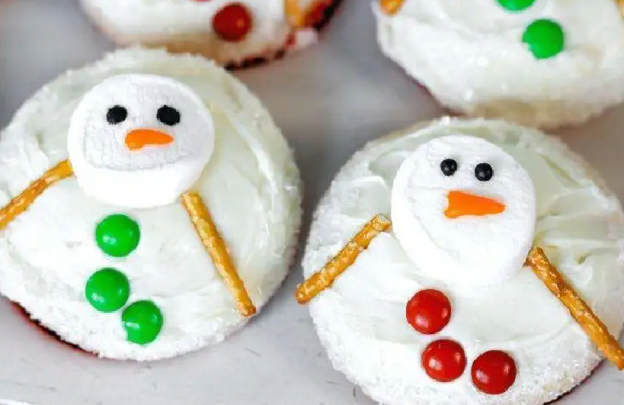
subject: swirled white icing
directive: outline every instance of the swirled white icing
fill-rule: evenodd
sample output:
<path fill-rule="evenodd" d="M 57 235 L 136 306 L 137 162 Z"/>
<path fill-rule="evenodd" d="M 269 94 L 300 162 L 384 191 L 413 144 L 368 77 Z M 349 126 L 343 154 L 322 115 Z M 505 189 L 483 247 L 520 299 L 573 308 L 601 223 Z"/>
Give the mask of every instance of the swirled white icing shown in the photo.
<path fill-rule="evenodd" d="M 104 30 L 123 43 L 141 43 L 145 45 L 170 45 L 173 51 L 177 48 L 198 51 L 222 64 L 231 63 L 238 64 L 249 58 L 267 56 L 284 48 L 293 30 L 287 19 L 284 0 L 241 0 L 236 2 L 244 5 L 250 10 L 253 21 L 252 30 L 243 41 L 234 43 L 220 40 L 213 30 L 212 21 L 215 14 L 226 5 L 235 2 L 228 0 L 199 1 L 195 0 L 81 0 L 86 10 Z M 299 38 L 294 42 L 301 46 L 308 44 L 316 39 L 316 33 L 311 29 L 303 29 L 297 32 Z M 305 9 L 319 2 L 319 0 L 299 0 L 300 8 Z"/>
<path fill-rule="evenodd" d="M 245 323 L 197 235 L 182 205 L 174 204 L 151 209 L 130 209 L 101 203 L 83 193 L 74 178 L 59 182 L 43 193 L 27 211 L 15 219 L 0 235 L 0 292 L 21 305 L 36 319 L 68 341 L 104 357 L 149 360 L 174 356 L 220 341 Z M 255 305 L 263 306 L 285 277 L 293 253 L 300 219 L 299 175 L 290 151 L 280 132 L 258 100 L 236 79 L 203 58 L 170 55 L 165 52 L 134 49 L 111 54 L 99 63 L 65 75 L 45 87 L 22 106 L 11 123 L 2 133 L 0 144 L 0 198 L 2 206 L 54 164 L 67 157 L 67 134 L 70 118 L 81 97 L 94 86 L 111 76 L 128 73 L 145 73 L 171 77 L 187 85 L 197 93 L 213 116 L 216 136 L 214 153 L 195 187 L 206 202 Z M 166 322 L 157 340 L 146 347 L 127 342 L 119 312 L 108 314 L 96 312 L 85 299 L 85 283 L 96 270 L 108 266 L 117 268 L 129 277 L 131 289 L 130 303 L 142 299 L 152 300 L 161 308 Z M 102 218 L 113 213 L 124 213 L 137 220 L 141 228 L 141 243 L 129 257 L 118 259 L 109 258 L 98 249 L 94 236 L 95 227 Z"/>
<path fill-rule="evenodd" d="M 498 117 L 532 126 L 552 127 L 581 123 L 624 99 L 624 73 L 620 67 L 624 64 L 624 22 L 615 0 L 596 0 L 589 3 L 582 0 L 536 0 L 532 7 L 522 12 L 510 12 L 502 8 L 496 0 L 455 1 L 451 0 L 407 0 L 395 16 L 387 16 L 375 5 L 378 27 L 378 40 L 383 52 L 429 89 L 440 102 L 452 109 L 471 115 Z M 542 18 L 553 19 L 562 25 L 566 36 L 566 47 L 562 53 L 551 59 L 537 61 L 521 41 L 523 32 L 532 21 Z"/>
<path fill-rule="evenodd" d="M 334 365 L 376 400 L 387 405 L 426 403 L 442 405 L 497 405 L 546 403 L 571 389 L 587 377 L 602 357 L 562 305 L 527 268 L 522 269 L 511 279 L 497 286 L 458 290 L 443 282 L 432 280 L 412 262 L 391 231 L 378 236 L 349 269 L 329 288 L 311 302 L 310 310 L 320 338 Z M 389 214 L 392 182 L 399 166 L 417 147 L 431 138 L 458 133 L 483 138 L 501 147 L 523 165 L 534 182 L 537 199 L 537 223 L 534 243 L 546 249 L 548 255 L 616 335 L 622 330 L 624 299 L 624 267 L 621 261 L 621 239 L 624 235 L 624 219 L 619 203 L 590 169 L 558 140 L 528 129 L 496 121 L 445 119 L 372 142 L 354 156 L 338 174 L 317 210 L 303 263 L 306 277 L 321 268 L 365 222 L 378 213 Z M 439 335 L 427 336 L 417 333 L 405 320 L 405 304 L 417 291 L 429 287 L 439 289 L 450 297 L 453 309 L 450 323 Z M 470 364 L 480 354 L 491 349 L 507 351 L 514 357 L 519 371 L 515 384 L 502 396 L 489 396 L 477 391 L 471 383 Z M 468 368 L 458 380 L 447 384 L 433 382 L 422 369 L 420 354 L 427 344 L 440 336 L 457 340 L 467 352 Z"/>

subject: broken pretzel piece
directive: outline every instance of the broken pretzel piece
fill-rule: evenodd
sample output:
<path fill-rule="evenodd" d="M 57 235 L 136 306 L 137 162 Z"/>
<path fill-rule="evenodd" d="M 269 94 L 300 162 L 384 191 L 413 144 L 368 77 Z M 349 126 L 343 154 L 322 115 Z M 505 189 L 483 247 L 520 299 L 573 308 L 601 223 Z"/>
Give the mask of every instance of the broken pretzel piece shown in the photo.
<path fill-rule="evenodd" d="M 243 282 L 238 274 L 229 254 L 227 248 L 214 223 L 208 209 L 197 192 L 186 192 L 181 197 L 182 203 L 195 227 L 196 231 L 206 250 L 211 257 L 218 272 L 234 299 L 239 312 L 246 317 L 252 316 L 256 313 L 256 309 L 245 287 Z"/>
<path fill-rule="evenodd" d="M 405 1 L 406 0 L 379 0 L 379 4 L 381 8 L 385 13 L 389 15 L 393 15 L 397 13 Z"/>
<path fill-rule="evenodd" d="M 298 303 L 303 304 L 308 302 L 320 293 L 332 285 L 336 278 L 342 274 L 347 268 L 353 264 L 361 252 L 367 248 L 375 237 L 389 228 L 392 224 L 388 219 L 381 215 L 377 215 L 362 228 L 355 237 L 351 239 L 343 249 L 328 263 L 319 271 L 314 274 L 297 288 L 296 297 Z"/>
<path fill-rule="evenodd" d="M 561 273 L 550 262 L 542 249 L 538 247 L 534 247 L 529 253 L 526 263 L 547 287 L 564 305 L 569 311 L 572 316 L 579 324 L 593 342 L 616 367 L 620 370 L 624 370 L 624 350 L 614 336 L 610 334 L 606 326 L 563 277 Z"/>
<path fill-rule="evenodd" d="M 69 161 L 64 160 L 46 172 L 38 179 L 28 186 L 24 191 L 14 198 L 4 207 L 0 211 L 0 230 L 5 228 L 13 219 L 22 213 L 48 188 L 52 185 L 61 180 L 69 177 L 73 175 L 73 170 Z"/>

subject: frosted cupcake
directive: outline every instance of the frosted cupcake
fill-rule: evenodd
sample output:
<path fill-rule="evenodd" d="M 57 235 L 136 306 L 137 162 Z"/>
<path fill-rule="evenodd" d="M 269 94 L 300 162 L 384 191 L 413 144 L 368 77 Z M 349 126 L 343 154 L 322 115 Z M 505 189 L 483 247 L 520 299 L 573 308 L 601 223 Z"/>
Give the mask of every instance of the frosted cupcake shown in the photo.
<path fill-rule="evenodd" d="M 102 30 L 120 45 L 141 45 L 153 47 L 165 47 L 174 52 L 188 52 L 201 54 L 229 67 L 238 67 L 275 58 L 291 50 L 302 48 L 317 41 L 318 31 L 327 20 L 339 0 L 248 0 L 240 1 L 218 0 L 207 1 L 203 0 L 81 0 L 84 9 Z"/>
<path fill-rule="evenodd" d="M 624 368 L 624 352 L 616 340 L 624 321 L 624 267 L 621 260 L 624 225 L 621 206 L 591 169 L 558 140 L 535 131 L 498 121 L 445 119 L 374 141 L 355 154 L 335 178 L 315 214 L 303 263 L 307 281 L 298 287 L 297 301 L 309 304 L 316 329 L 333 365 L 375 400 L 388 405 L 428 403 L 443 405 L 492 405 L 515 404 L 538 405 L 550 402 L 583 382 L 606 355 L 619 369 Z"/>
<path fill-rule="evenodd" d="M 380 0 L 374 7 L 378 25 L 378 40 L 384 54 L 397 63 L 411 76 L 427 87 L 442 104 L 452 110 L 473 116 L 498 117 L 529 126 L 551 128 L 582 123 L 624 100 L 624 72 L 620 68 L 624 62 L 624 21 L 616 0 L 595 0 L 590 3 L 579 0 L 476 0 L 458 2 L 451 0 Z"/>
<path fill-rule="evenodd" d="M 68 73 L 43 88 L 22 106 L 1 136 L 0 147 L 0 263 L 0 293 L 22 306 L 34 319 L 66 341 L 103 357 L 138 360 L 153 360 L 179 355 L 220 341 L 239 328 L 266 303 L 285 277 L 293 255 L 301 215 L 298 171 L 284 138 L 261 103 L 236 79 L 203 58 L 136 49 L 113 53 L 94 65 Z"/>

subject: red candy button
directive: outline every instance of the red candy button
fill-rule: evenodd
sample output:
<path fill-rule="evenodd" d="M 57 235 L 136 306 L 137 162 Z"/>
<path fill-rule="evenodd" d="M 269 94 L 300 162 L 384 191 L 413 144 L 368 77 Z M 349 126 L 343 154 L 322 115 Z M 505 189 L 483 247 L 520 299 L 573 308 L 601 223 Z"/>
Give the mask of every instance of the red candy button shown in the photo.
<path fill-rule="evenodd" d="M 450 382 L 460 377 L 463 373 L 466 367 L 466 357 L 463 348 L 456 342 L 449 340 L 438 340 L 429 344 L 422 355 L 422 365 L 428 376 L 437 381 L 445 383 Z"/>
<path fill-rule="evenodd" d="M 407 304 L 406 309 L 406 317 L 409 324 L 417 331 L 428 336 L 439 332 L 449 323 L 451 315 L 451 303 L 444 293 L 433 289 L 421 290 L 413 296 Z"/>
<path fill-rule="evenodd" d="M 215 14 L 212 22 L 214 30 L 221 39 L 230 42 L 238 42 L 244 39 L 250 31 L 252 26 L 252 17 L 250 12 L 246 6 L 240 3 L 233 3 L 224 7 Z"/>
<path fill-rule="evenodd" d="M 495 350 L 487 352 L 479 356 L 473 363 L 471 372 L 474 385 L 481 391 L 486 394 L 493 395 L 498 395 L 507 391 L 514 383 L 517 374 L 517 370 L 515 362 L 509 355 L 504 352 Z"/>

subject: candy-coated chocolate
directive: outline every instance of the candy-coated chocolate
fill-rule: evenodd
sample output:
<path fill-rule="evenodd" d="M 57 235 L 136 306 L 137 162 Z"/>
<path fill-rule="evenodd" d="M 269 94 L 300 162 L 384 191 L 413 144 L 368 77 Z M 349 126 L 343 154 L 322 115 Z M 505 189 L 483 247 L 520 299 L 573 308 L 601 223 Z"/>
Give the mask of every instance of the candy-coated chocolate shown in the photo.
<path fill-rule="evenodd" d="M 522 41 L 528 45 L 529 49 L 536 59 L 547 59 L 553 57 L 562 52 L 565 46 L 565 34 L 563 29 L 559 23 L 548 19 L 537 19 L 527 27 L 522 37 Z"/>
<path fill-rule="evenodd" d="M 429 344 L 422 354 L 422 365 L 428 376 L 436 381 L 444 383 L 454 381 L 462 375 L 466 367 L 466 358 L 464 350 L 459 343 L 449 340 L 438 340 Z"/>
<path fill-rule="evenodd" d="M 408 302 L 406 308 L 406 317 L 409 324 L 418 332 L 428 335 L 438 333 L 449 323 L 451 316 L 451 303 L 444 293 L 433 289 L 428 289 L 417 292 Z"/>
<path fill-rule="evenodd" d="M 125 257 L 135 250 L 139 243 L 140 239 L 140 228 L 137 222 L 125 215 L 121 214 L 114 214 L 105 218 L 97 225 L 95 234 L 97 243 L 100 249 L 109 256 L 116 257 Z"/>
<path fill-rule="evenodd" d="M 248 8 L 244 5 L 240 3 L 233 3 L 224 7 L 215 14 L 212 22 L 214 31 L 222 40 L 230 42 L 238 42 L 244 40 L 247 35 L 251 30 L 253 22 L 252 16 Z"/>
<path fill-rule="evenodd" d="M 164 321 L 162 313 L 158 306 L 151 301 L 143 300 L 145 301 L 138 301 L 132 304 L 125 309 L 122 315 L 123 326 L 127 333 L 127 339 L 131 342 L 142 345 L 146 345 L 156 340 L 161 331 Z"/>
<path fill-rule="evenodd" d="M 86 283 L 85 291 L 85 295 L 90 304 L 99 312 L 108 313 L 113 312 L 123 307 L 126 303 L 130 294 L 130 285 L 128 279 L 124 274 L 117 270 L 112 268 L 104 268 L 93 274 Z"/>
<path fill-rule="evenodd" d="M 497 0 L 500 6 L 509 11 L 514 12 L 524 11 L 530 7 L 534 4 L 536 0 Z"/>
<path fill-rule="evenodd" d="M 471 372 L 473 384 L 482 392 L 491 395 L 499 395 L 507 391 L 514 383 L 516 378 L 517 372 L 515 361 L 505 352 L 494 350 L 482 354 L 473 363 Z"/>

